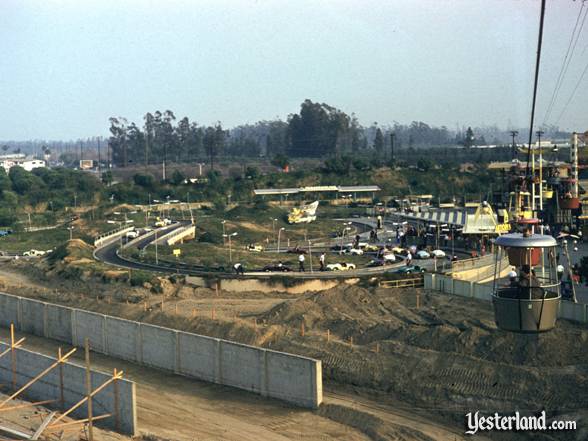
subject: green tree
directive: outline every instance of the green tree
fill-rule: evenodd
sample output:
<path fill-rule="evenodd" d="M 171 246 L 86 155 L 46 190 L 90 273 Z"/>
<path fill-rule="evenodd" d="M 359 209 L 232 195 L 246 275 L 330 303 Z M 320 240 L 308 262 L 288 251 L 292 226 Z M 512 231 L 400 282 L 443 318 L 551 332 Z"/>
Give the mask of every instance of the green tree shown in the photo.
<path fill-rule="evenodd" d="M 374 141 L 374 148 L 378 157 L 381 157 L 383 153 L 384 147 L 384 138 L 382 132 L 380 128 L 377 128 Z"/>
<path fill-rule="evenodd" d="M 176 169 L 173 173 L 170 181 L 173 185 L 177 185 L 176 186 L 181 184 L 185 181 L 186 177 L 185 176 L 180 170 Z"/>
<path fill-rule="evenodd" d="M 471 127 L 468 127 L 465 137 L 463 141 L 463 145 L 468 148 L 473 146 L 474 145 L 474 141 L 475 139 L 473 131 Z"/>

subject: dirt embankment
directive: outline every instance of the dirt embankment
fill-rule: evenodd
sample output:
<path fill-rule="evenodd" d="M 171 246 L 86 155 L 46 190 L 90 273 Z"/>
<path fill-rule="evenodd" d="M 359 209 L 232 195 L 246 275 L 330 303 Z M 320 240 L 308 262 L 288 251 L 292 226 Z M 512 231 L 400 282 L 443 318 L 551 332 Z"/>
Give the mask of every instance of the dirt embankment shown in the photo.
<path fill-rule="evenodd" d="M 89 292 L 59 288 L 44 291 L 34 286 L 21 288 L 19 294 L 146 322 L 296 353 L 321 359 L 327 390 L 353 387 L 353 393 L 454 427 L 458 434 L 463 427 L 464 415 L 470 411 L 537 412 L 544 409 L 551 415 L 565 415 L 578 421 L 578 428 L 586 427 L 588 402 L 588 329 L 561 320 L 555 330 L 541 335 L 520 335 L 496 330 L 490 304 L 414 289 L 394 290 L 343 285 L 326 291 L 295 296 L 277 293 L 230 293 L 164 282 L 162 294 L 153 294 L 148 289 L 106 284 L 101 292 L 95 285 Z M 323 412 L 325 417 L 363 427 L 363 432 L 373 439 L 443 439 L 420 430 L 417 434 L 394 428 L 398 421 L 373 422 L 374 410 L 368 407 L 364 409 L 368 416 L 358 413 L 352 418 L 335 406 L 336 393 L 329 392 Z M 575 432 L 529 433 L 492 433 L 493 439 L 575 440 L 587 433 L 580 430 Z"/>

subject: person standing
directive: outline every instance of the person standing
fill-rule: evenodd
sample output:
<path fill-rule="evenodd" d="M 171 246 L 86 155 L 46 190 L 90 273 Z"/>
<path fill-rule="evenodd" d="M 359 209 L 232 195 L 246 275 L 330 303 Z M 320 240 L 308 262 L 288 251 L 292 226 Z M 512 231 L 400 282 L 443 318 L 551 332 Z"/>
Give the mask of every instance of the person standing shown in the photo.
<path fill-rule="evenodd" d="M 320 266 L 320 271 L 325 271 L 325 252 L 321 253 L 319 260 Z"/>
<path fill-rule="evenodd" d="M 300 272 L 304 272 L 305 271 L 304 266 L 305 259 L 304 254 L 300 253 L 298 258 L 299 264 L 299 270 Z"/>
<path fill-rule="evenodd" d="M 411 265 L 412 261 L 412 255 L 410 251 L 407 253 L 406 260 L 406 265 L 409 266 Z"/>

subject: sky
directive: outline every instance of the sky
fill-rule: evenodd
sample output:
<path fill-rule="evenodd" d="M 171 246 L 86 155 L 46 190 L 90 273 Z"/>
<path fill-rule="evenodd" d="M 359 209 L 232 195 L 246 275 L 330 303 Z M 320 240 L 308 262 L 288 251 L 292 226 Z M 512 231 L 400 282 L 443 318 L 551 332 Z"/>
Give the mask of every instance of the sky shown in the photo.
<path fill-rule="evenodd" d="M 141 124 L 144 113 L 169 109 L 204 126 L 220 120 L 225 127 L 279 118 L 298 112 L 304 99 L 327 103 L 357 117 L 362 124 L 421 121 L 453 129 L 464 126 L 529 127 L 540 5 L 537 0 L 158 0 L 0 0 L 0 140 L 64 140 L 108 135 L 108 117 L 121 116 Z M 547 0 L 537 114 L 538 123 L 543 123 L 581 5 L 581 0 Z M 567 130 L 587 131 L 588 72 L 561 118 L 559 117 L 588 61 L 588 26 L 586 22 L 548 122 Z"/>

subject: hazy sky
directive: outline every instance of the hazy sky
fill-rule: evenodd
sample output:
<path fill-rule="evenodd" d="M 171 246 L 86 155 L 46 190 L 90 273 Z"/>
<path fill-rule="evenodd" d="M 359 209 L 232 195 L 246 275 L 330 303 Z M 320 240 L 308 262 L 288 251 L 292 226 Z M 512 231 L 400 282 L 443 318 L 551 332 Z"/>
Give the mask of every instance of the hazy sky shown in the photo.
<path fill-rule="evenodd" d="M 539 0 L 261 0 L 159 1 L 119 0 L 0 0 L 0 139 L 65 139 L 108 134 L 108 117 L 120 115 L 141 123 L 144 112 L 168 109 L 205 125 L 220 120 L 226 127 L 280 117 L 297 112 L 303 99 L 325 102 L 357 116 L 362 124 L 422 121 L 451 128 L 464 125 L 528 126 L 539 17 Z M 548 0 L 538 110 L 538 122 L 542 122 L 582 3 L 578 0 Z M 588 61 L 588 27 L 586 23 L 550 121 L 556 120 Z M 585 131 L 588 127 L 588 73 L 560 123 L 561 128 Z"/>

